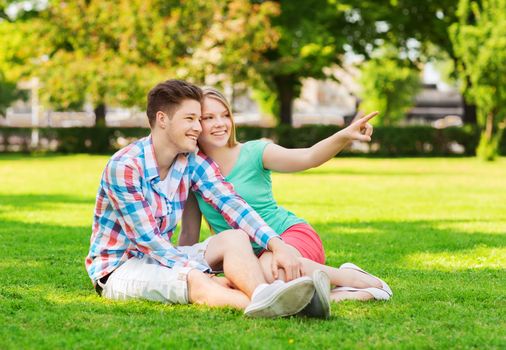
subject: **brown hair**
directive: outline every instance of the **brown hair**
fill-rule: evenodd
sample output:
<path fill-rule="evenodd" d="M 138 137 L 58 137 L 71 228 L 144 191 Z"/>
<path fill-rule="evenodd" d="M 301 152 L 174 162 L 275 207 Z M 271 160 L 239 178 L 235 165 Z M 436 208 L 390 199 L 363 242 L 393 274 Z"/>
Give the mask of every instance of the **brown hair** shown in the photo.
<path fill-rule="evenodd" d="M 230 136 L 226 146 L 232 147 L 238 144 L 236 137 L 236 133 L 235 124 L 232 112 L 232 108 L 223 94 L 217 90 L 209 87 L 202 88 L 204 98 L 208 97 L 216 100 L 222 103 L 226 108 L 230 118 L 232 127 Z"/>
<path fill-rule="evenodd" d="M 171 118 L 177 107 L 179 107 L 183 100 L 189 99 L 201 102 L 203 97 L 202 90 L 197 86 L 182 80 L 171 79 L 160 83 L 150 90 L 147 97 L 147 114 L 150 126 L 153 127 L 155 124 L 157 111 L 161 111 L 165 113 Z"/>

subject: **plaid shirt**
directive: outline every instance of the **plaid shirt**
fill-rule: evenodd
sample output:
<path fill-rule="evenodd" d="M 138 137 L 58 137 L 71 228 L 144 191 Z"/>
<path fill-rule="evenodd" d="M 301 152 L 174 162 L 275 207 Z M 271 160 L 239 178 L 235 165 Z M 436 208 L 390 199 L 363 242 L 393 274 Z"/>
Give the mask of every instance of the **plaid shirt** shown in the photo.
<path fill-rule="evenodd" d="M 209 267 L 193 261 L 171 244 L 170 240 L 179 221 L 190 189 L 199 192 L 207 202 L 220 211 L 231 227 L 243 229 L 260 245 L 265 248 L 272 237 L 278 237 L 275 233 L 246 202 L 235 193 L 231 184 L 225 182 L 216 164 L 202 153 L 179 154 L 169 170 L 168 177 L 170 192 L 162 191 L 151 136 L 148 136 L 118 151 L 109 161 L 103 173 L 96 200 L 93 229 L 90 241 L 90 250 L 85 262 L 88 273 L 93 283 L 102 277 L 112 272 L 132 256 L 142 257 L 145 253 L 166 267 L 189 266 L 204 271 Z"/>

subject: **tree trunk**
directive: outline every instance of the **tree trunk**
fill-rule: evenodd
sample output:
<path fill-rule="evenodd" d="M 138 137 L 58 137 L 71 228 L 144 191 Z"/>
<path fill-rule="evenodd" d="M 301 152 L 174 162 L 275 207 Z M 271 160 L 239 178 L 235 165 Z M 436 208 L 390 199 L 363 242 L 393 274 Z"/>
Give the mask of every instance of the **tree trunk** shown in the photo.
<path fill-rule="evenodd" d="M 464 124 L 477 125 L 477 114 L 476 105 L 474 104 L 469 104 L 467 101 L 466 96 L 466 92 L 470 90 L 472 86 L 472 82 L 469 76 L 466 76 L 466 80 L 467 90 L 462 92 L 462 100 L 464 109 L 463 122 Z M 465 66 L 464 64 L 464 68 L 465 70 Z M 457 65 L 454 66 L 457 67 Z"/>
<path fill-rule="evenodd" d="M 106 107 L 105 103 L 99 103 L 94 109 L 95 116 L 96 118 L 95 122 L 95 126 L 100 127 L 105 126 L 106 124 L 105 120 L 106 114 Z"/>
<path fill-rule="evenodd" d="M 494 114 L 492 111 L 488 113 L 487 112 L 485 130 L 485 134 L 487 141 L 487 142 L 491 142 L 493 138 L 494 130 Z"/>
<path fill-rule="evenodd" d="M 477 125 L 477 116 L 476 105 L 472 104 L 469 104 L 463 94 L 462 99 L 463 107 L 464 111 L 463 116 L 463 122 L 464 124 Z"/>
<path fill-rule="evenodd" d="M 484 160 L 493 161 L 497 156 L 499 152 L 499 146 L 503 131 L 501 128 L 502 124 L 499 124 L 499 127 L 495 128 L 494 121 L 495 116 L 496 118 L 496 110 L 490 111 L 485 115 L 485 127 L 481 135 L 479 144 L 476 152 L 478 157 Z"/>
<path fill-rule="evenodd" d="M 292 117 L 293 110 L 292 112 L 293 101 L 295 96 L 296 85 L 298 82 L 294 75 L 280 75 L 273 78 L 275 83 L 278 96 L 278 101 L 280 109 L 279 111 L 280 117 L 280 123 L 286 125 L 292 125 L 293 122 Z"/>

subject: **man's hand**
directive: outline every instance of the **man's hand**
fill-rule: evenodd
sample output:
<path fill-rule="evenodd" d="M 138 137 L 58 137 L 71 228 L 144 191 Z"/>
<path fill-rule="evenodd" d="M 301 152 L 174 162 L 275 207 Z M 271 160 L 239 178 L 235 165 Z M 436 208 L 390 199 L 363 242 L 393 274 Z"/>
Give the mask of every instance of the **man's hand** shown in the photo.
<path fill-rule="evenodd" d="M 269 240 L 268 249 L 273 252 L 272 261 L 272 265 L 271 265 L 273 276 L 276 280 L 278 277 L 278 269 L 280 268 L 285 271 L 286 279 L 287 282 L 297 278 L 301 277 L 302 273 L 302 265 L 298 257 L 288 245 L 278 238 L 273 238 Z"/>
<path fill-rule="evenodd" d="M 343 133 L 344 132 L 349 141 L 363 141 L 370 142 L 373 129 L 372 125 L 367 122 L 371 119 L 376 116 L 379 112 L 373 112 L 363 117 L 361 115 L 360 111 L 355 118 L 356 120 L 351 123 L 347 128 L 343 129 Z"/>

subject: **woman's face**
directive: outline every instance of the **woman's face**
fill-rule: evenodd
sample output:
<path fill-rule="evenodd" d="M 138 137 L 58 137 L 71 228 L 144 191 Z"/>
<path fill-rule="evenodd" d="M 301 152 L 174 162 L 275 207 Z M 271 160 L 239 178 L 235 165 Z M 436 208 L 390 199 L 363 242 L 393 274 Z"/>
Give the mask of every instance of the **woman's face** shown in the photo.
<path fill-rule="evenodd" d="M 203 147 L 224 147 L 226 146 L 231 134 L 232 124 L 231 117 L 226 107 L 219 101 L 213 98 L 207 97 L 203 99 L 202 108 L 202 115 L 201 120 L 202 132 L 199 137 L 199 144 Z"/>

